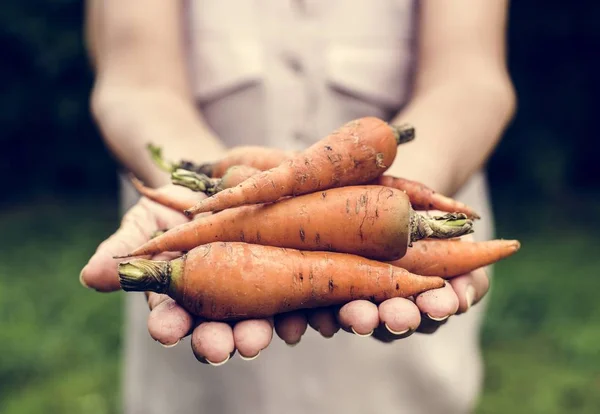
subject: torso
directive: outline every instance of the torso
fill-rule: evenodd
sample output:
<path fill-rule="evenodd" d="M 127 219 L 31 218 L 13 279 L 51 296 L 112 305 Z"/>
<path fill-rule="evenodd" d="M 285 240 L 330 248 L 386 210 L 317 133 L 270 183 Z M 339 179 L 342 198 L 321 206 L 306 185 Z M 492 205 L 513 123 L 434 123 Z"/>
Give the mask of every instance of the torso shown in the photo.
<path fill-rule="evenodd" d="M 303 149 L 351 119 L 371 115 L 388 120 L 410 100 L 414 56 L 416 1 L 406 0 L 187 0 L 187 27 L 189 63 L 199 110 L 226 145 L 264 145 L 290 149 Z M 309 329 L 298 346 L 290 349 L 275 336 L 271 346 L 254 362 L 246 362 L 235 357 L 223 367 L 215 368 L 198 364 L 192 355 L 188 338 L 173 349 L 164 349 L 149 338 L 146 328 L 147 307 L 141 295 L 133 299 L 128 295 L 128 333 L 126 345 L 126 414 L 173 412 L 184 414 L 200 412 L 233 414 L 358 413 L 468 413 L 480 388 L 481 366 L 478 343 L 479 327 L 485 306 L 480 305 L 465 315 L 453 318 L 433 336 L 416 334 L 391 345 L 342 333 L 327 341 Z M 484 175 L 479 172 L 455 197 L 473 206 L 487 218 L 477 223 L 476 238 L 491 238 L 493 230 Z M 131 189 L 125 189 L 125 206 L 134 200 Z"/>

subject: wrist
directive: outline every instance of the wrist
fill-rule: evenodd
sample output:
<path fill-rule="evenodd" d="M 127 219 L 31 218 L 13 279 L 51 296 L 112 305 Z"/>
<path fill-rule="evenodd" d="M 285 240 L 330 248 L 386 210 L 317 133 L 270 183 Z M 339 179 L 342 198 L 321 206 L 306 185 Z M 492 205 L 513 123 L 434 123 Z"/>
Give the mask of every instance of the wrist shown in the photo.
<path fill-rule="evenodd" d="M 101 131 L 103 140 L 108 148 L 125 168 L 150 186 L 155 187 L 170 183 L 170 176 L 155 165 L 146 146 L 151 143 L 162 148 L 165 158 L 177 161 L 184 159 L 199 162 L 211 161 L 221 156 L 225 151 L 225 147 L 215 134 L 207 125 L 192 103 L 170 91 L 136 88 L 122 88 L 116 94 L 108 88 L 104 88 L 92 96 L 92 111 Z"/>
<path fill-rule="evenodd" d="M 392 120 L 393 123 L 412 123 L 416 129 L 416 137 L 414 141 L 398 148 L 398 154 L 389 174 L 400 174 L 405 177 L 422 182 L 442 194 L 452 196 L 468 181 L 470 177 L 484 166 L 489 156 L 499 141 L 504 130 L 512 118 L 514 103 L 510 89 L 503 81 L 462 80 L 454 78 L 419 90 L 407 107 Z"/>

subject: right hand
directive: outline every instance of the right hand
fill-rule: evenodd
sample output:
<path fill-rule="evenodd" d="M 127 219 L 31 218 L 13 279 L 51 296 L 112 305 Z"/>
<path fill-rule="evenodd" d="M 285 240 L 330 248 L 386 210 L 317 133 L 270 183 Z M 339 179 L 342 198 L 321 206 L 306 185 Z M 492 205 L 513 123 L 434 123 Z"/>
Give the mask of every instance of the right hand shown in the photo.
<path fill-rule="evenodd" d="M 191 315 L 166 294 L 146 293 L 149 308 L 148 329 L 150 336 L 164 346 L 168 347 L 176 345 L 181 339 L 191 334 L 191 345 L 196 358 L 201 362 L 215 365 L 226 362 L 236 351 L 246 359 L 255 357 L 270 344 L 273 335 L 274 323 L 273 319 L 244 320 L 234 324 L 219 322 L 204 322 Z M 112 257 L 127 254 L 134 248 L 149 240 L 153 232 L 160 229 L 169 228 L 189 221 L 184 215 L 142 197 L 124 216 L 118 230 L 99 245 L 96 251 L 81 272 L 80 280 L 83 285 L 101 292 L 113 292 L 121 289 L 118 278 L 117 265 L 121 260 Z M 290 343 L 295 341 L 296 330 L 294 318 L 290 318 L 282 327 L 278 326 L 278 334 L 285 341 Z M 174 258 L 174 253 L 156 255 L 153 259 L 162 260 Z M 174 192 L 190 192 L 187 189 L 173 185 L 168 188 Z"/>

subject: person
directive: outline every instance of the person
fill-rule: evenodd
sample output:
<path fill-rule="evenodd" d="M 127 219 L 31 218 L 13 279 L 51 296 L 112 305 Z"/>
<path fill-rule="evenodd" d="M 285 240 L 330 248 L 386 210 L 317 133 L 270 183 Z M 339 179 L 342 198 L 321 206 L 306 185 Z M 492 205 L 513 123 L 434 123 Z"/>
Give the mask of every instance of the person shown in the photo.
<path fill-rule="evenodd" d="M 409 122 L 416 127 L 417 139 L 402 146 L 387 173 L 416 180 L 474 207 L 483 216 L 475 225 L 474 239 L 492 239 L 494 230 L 484 166 L 514 114 L 516 98 L 505 60 L 508 1 L 459 0 L 448 2 L 425 0 L 236 1 L 87 0 L 86 41 L 96 77 L 91 96 L 91 110 L 107 146 L 125 168 L 152 187 L 169 186 L 169 176 L 155 167 L 144 149 L 149 141 L 163 148 L 166 158 L 207 162 L 221 158 L 229 148 L 247 144 L 301 150 L 352 119 L 374 115 L 393 123 Z M 357 300 L 340 308 L 293 312 L 265 320 L 247 320 L 232 324 L 196 320 L 165 295 L 125 294 L 124 413 L 357 413 L 464 413 L 473 411 L 483 384 L 479 336 L 489 284 L 489 268 L 449 280 L 445 287 L 410 299 L 391 299 L 379 305 Z M 117 231 L 100 244 L 80 274 L 83 285 L 104 292 L 119 290 L 114 255 L 124 254 L 147 239 L 154 230 L 186 222 L 186 217 L 139 197 L 121 176 L 122 223 Z M 171 185 L 172 192 L 186 190 Z"/>

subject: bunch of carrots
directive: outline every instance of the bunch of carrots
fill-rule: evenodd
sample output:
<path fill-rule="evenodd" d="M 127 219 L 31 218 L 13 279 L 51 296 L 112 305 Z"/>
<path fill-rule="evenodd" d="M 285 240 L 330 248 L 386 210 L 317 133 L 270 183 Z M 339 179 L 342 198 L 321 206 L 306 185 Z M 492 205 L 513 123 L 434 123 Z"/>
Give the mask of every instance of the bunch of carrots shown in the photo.
<path fill-rule="evenodd" d="M 393 297 L 409 297 L 444 286 L 445 280 L 494 263 L 515 253 L 521 246 L 517 240 L 464 241 L 460 237 L 473 232 L 473 221 L 481 218 L 469 206 L 435 192 L 421 183 L 384 174 L 394 161 L 399 146 L 415 139 L 415 129 L 410 125 L 395 126 L 375 117 L 365 117 L 349 122 L 303 151 L 288 151 L 250 146 L 233 149 L 222 159 L 201 166 L 185 160 L 173 163 L 163 159 L 160 148 L 149 145 L 149 151 L 157 165 L 170 175 L 172 183 L 191 189 L 188 197 L 175 196 L 164 188 L 152 189 L 132 176 L 132 182 L 140 194 L 158 203 L 186 214 L 191 221 L 160 232 L 128 254 L 118 266 L 121 287 L 126 291 L 150 291 L 167 294 L 191 313 L 213 321 L 266 317 L 289 311 L 342 304 L 362 298 L 378 303 Z M 163 252 L 181 252 L 175 259 L 162 261 L 145 258 Z M 431 217 L 418 211 L 437 210 L 445 214 Z"/>

